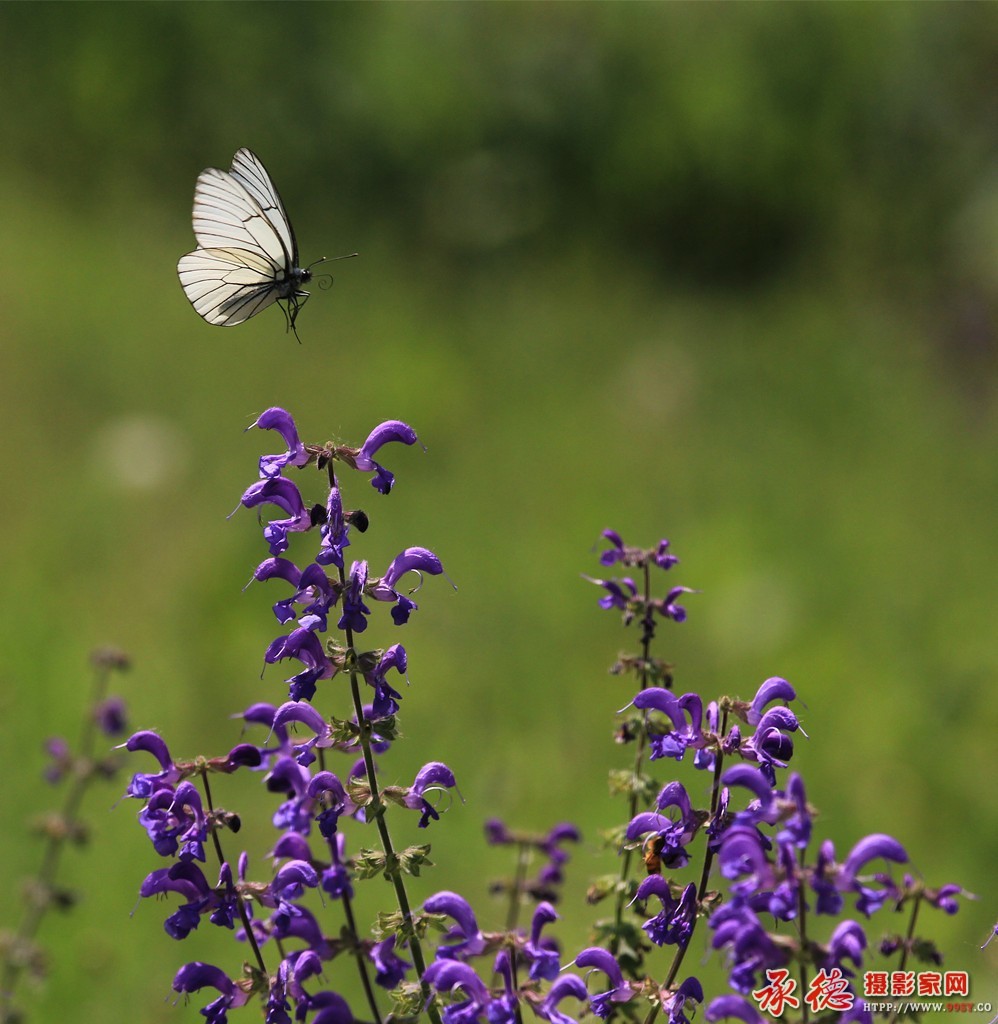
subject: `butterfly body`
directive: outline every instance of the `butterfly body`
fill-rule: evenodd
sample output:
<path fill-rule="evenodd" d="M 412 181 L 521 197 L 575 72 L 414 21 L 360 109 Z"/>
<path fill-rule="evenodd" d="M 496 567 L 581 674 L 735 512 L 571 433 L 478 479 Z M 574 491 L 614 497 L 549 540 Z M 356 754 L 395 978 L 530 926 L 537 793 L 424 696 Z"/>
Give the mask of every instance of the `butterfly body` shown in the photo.
<path fill-rule="evenodd" d="M 177 269 L 181 285 L 196 311 L 210 324 L 229 327 L 243 322 L 275 302 L 282 305 L 290 331 L 295 332 L 295 321 L 310 293 L 301 287 L 312 279 L 311 269 L 299 267 L 297 241 L 278 192 L 261 161 L 247 148 L 236 152 L 229 172 L 210 167 L 199 175 L 196 186 L 192 221 L 198 248 L 180 258 Z"/>

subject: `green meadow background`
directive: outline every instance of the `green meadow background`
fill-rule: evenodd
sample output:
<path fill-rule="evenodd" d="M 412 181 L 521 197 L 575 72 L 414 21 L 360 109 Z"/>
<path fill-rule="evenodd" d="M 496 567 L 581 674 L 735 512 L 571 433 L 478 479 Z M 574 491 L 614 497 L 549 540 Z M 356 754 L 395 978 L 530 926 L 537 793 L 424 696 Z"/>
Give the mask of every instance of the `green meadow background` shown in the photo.
<path fill-rule="evenodd" d="M 380 762 L 386 783 L 406 783 L 425 760 L 448 762 L 464 795 L 425 836 L 399 819 L 402 842 L 429 838 L 437 866 L 412 885 L 416 900 L 444 887 L 469 895 L 487 928 L 504 920 L 486 885 L 510 866 L 480 839 L 487 816 L 539 830 L 569 818 L 586 834 L 572 860 L 561 935 L 572 952 L 586 942 L 588 879 L 615 866 L 597 836 L 625 813 L 607 794 L 606 771 L 629 760 L 612 741 L 613 714 L 633 693 L 607 666 L 633 643 L 581 574 L 599 572 L 593 547 L 606 526 L 643 545 L 667 535 L 682 562 L 663 582 L 691 585 L 688 623 L 660 629 L 658 653 L 675 663 L 678 690 L 750 698 L 765 677 L 782 674 L 798 688 L 803 729 L 793 759 L 840 855 L 871 831 L 898 836 L 928 885 L 957 881 L 979 896 L 952 919 L 924 912 L 920 924 L 940 938 L 952 967 L 969 971 L 975 1000 L 998 1002 L 998 945 L 978 951 L 997 917 L 996 856 L 996 331 L 998 303 L 998 8 L 993 4 L 33 4 L 1 5 L 0 385 L 8 485 L 0 544 L 0 776 L 5 780 L 0 838 L 0 922 L 17 921 L 20 881 L 39 861 L 28 820 L 59 799 L 40 782 L 46 736 L 76 735 L 90 685 L 89 651 L 105 643 L 127 649 L 135 667 L 114 686 L 129 704 L 132 728 L 158 728 L 177 756 L 226 752 L 240 736 L 229 716 L 255 701 L 284 699 L 283 667 L 260 672 L 279 584 L 241 589 L 265 551 L 253 513 L 229 515 L 273 440 L 244 428 L 274 403 L 293 411 L 305 440 L 360 443 L 377 422 L 398 417 L 414 425 L 427 449 L 385 450 L 399 481 L 390 499 L 347 477 L 346 503 L 366 509 L 373 525 L 349 552 L 379 569 L 408 544 L 435 549 L 457 587 L 428 580 L 413 621 L 399 632 L 381 615 L 364 639 L 405 643 L 411 659 L 399 744 Z M 141 878 L 160 865 L 121 794 L 126 777 L 86 795 L 91 843 L 66 855 L 62 878 L 81 892 L 77 910 L 47 918 L 40 937 L 52 961 L 45 986 L 23 991 L 33 1021 L 194 1022 L 205 999 L 175 1006 L 169 984 L 180 963 L 201 958 L 237 972 L 241 950 L 209 924 L 180 945 L 161 930 L 168 904 L 137 903 Z M 233 330 L 208 326 L 193 313 L 176 280 L 176 259 L 194 246 L 189 213 L 197 173 L 227 163 L 240 145 L 253 147 L 273 174 L 296 226 L 303 261 L 359 251 L 305 307 L 297 345 L 276 308 Z M 244 813 L 243 839 L 261 876 L 271 830 L 252 816 L 253 779 L 216 784 L 217 801 Z M 713 984 L 719 975 L 703 927 L 685 964 Z M 319 708 L 343 715 L 346 692 L 338 681 L 320 686 Z M 680 777 L 702 802 L 707 778 L 668 763 L 660 777 Z M 371 880 L 360 897 L 367 920 L 389 893 Z M 349 969 L 334 962 L 326 981 L 353 993 Z"/>

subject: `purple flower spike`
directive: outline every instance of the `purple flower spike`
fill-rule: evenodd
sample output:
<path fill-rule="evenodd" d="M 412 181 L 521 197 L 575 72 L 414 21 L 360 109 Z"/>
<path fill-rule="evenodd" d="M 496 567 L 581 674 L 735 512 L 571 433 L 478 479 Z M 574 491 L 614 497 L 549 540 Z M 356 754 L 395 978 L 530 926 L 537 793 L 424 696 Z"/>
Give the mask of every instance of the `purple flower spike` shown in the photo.
<path fill-rule="evenodd" d="M 297 429 L 293 419 L 289 413 L 278 407 L 270 407 L 246 430 L 256 427 L 274 430 L 280 434 L 287 445 L 287 452 L 279 455 L 266 455 L 261 457 L 259 464 L 261 478 L 271 478 L 279 476 L 285 466 L 301 467 L 307 463 L 309 456 L 299 439 Z"/>
<path fill-rule="evenodd" d="M 662 1004 L 668 1015 L 668 1024 L 690 1024 L 689 1018 L 686 1014 L 686 1003 L 691 1002 L 698 1005 L 703 1003 L 704 997 L 702 986 L 698 979 L 692 976 L 684 981 L 673 994 L 663 995 Z"/>

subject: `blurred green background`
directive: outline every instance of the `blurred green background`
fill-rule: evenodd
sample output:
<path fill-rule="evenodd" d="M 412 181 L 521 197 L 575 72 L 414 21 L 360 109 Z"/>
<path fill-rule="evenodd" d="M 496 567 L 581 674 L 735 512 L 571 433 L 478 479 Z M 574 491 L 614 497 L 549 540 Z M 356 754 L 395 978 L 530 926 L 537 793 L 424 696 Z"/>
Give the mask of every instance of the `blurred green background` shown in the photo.
<path fill-rule="evenodd" d="M 5 504 L 0 619 L 0 758 L 5 784 L 0 920 L 16 919 L 19 881 L 38 861 L 25 821 L 56 798 L 39 785 L 45 736 L 77 733 L 92 647 L 111 642 L 130 651 L 135 668 L 119 685 L 137 727 L 159 728 L 177 756 L 226 751 L 239 734 L 227 717 L 255 700 L 283 700 L 282 670 L 259 675 L 277 589 L 240 590 L 264 552 L 252 513 L 226 519 L 272 441 L 242 429 L 272 403 L 292 409 L 305 439 L 357 442 L 386 417 L 413 423 L 427 447 L 386 454 L 400 481 L 390 500 L 349 479 L 346 502 L 365 506 L 373 528 L 351 551 L 379 567 L 407 544 L 434 548 L 459 589 L 431 580 L 405 632 L 372 626 L 371 644 L 406 643 L 411 679 L 401 722 L 408 738 L 381 761 L 386 781 L 405 783 L 426 759 L 447 761 L 465 796 L 429 834 L 438 868 L 416 882 L 415 897 L 451 887 L 472 896 L 487 928 L 502 923 L 485 885 L 508 865 L 479 839 L 486 816 L 541 829 L 569 817 L 585 830 L 563 909 L 565 947 L 579 948 L 590 912 L 579 899 L 591 875 L 613 867 L 596 834 L 624 814 L 607 796 L 606 771 L 627 761 L 611 739 L 612 715 L 632 694 L 605 667 L 633 643 L 579 575 L 599 571 L 592 548 L 607 525 L 642 545 L 667 535 L 683 561 L 670 580 L 694 587 L 688 624 L 661 630 L 659 654 L 676 662 L 678 689 L 750 697 L 769 674 L 789 677 L 805 704 L 795 762 L 840 854 L 869 831 L 896 834 L 929 884 L 958 881 L 981 897 L 953 918 L 922 917 L 981 1000 L 998 997 L 996 947 L 978 952 L 995 918 L 995 807 L 996 321 L 998 310 L 998 8 L 993 4 L 305 4 L 0 5 L 3 220 L 0 385 L 15 492 Z M 80 909 L 43 927 L 52 976 L 31 1001 L 34 1020 L 168 1021 L 201 1019 L 169 998 L 175 968 L 195 958 L 238 969 L 236 946 L 207 926 L 181 946 L 161 931 L 166 905 L 135 905 L 141 879 L 158 864 L 120 791 L 125 781 L 88 796 L 92 844 L 67 856 L 64 879 L 84 892 Z M 200 322 L 177 285 L 175 262 L 194 245 L 189 217 L 195 177 L 247 144 L 268 164 L 296 226 L 303 261 L 360 250 L 306 306 L 297 345 L 276 309 L 227 331 Z M 245 814 L 244 836 L 258 867 L 270 832 Z M 253 790 L 239 779 L 216 799 L 245 813 Z M 712 979 L 702 928 L 686 965 Z M 319 707 L 342 714 L 343 689 L 326 685 Z M 684 765 L 677 773 L 700 800 L 707 782 Z M 387 894 L 370 881 L 362 901 L 369 917 Z"/>

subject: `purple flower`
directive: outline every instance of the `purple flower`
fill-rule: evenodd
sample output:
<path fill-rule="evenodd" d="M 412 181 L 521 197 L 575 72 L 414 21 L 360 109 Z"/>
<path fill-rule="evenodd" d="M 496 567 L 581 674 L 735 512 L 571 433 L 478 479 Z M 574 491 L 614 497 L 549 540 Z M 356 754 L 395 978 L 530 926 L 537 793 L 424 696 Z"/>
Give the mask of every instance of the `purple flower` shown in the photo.
<path fill-rule="evenodd" d="M 214 988 L 220 992 L 219 997 L 201 1010 L 201 1014 L 206 1018 L 207 1024 L 227 1024 L 227 1010 L 245 1005 L 250 996 L 240 988 L 219 968 L 203 962 L 193 962 L 185 965 L 175 975 L 173 985 L 174 991 L 186 993 L 198 991 L 205 987 Z"/>
<path fill-rule="evenodd" d="M 346 522 L 344 518 L 341 495 L 338 485 L 330 488 L 326 506 L 325 520 L 320 527 L 320 551 L 316 558 L 316 562 L 321 565 L 332 564 L 344 568 L 343 550 L 350 544 Z"/>
<path fill-rule="evenodd" d="M 746 717 L 749 725 L 758 725 L 766 705 L 775 700 L 788 702 L 796 699 L 796 692 L 791 684 L 786 680 L 780 677 L 770 677 L 761 684 L 754 697 L 747 711 Z"/>
<path fill-rule="evenodd" d="M 135 773 L 126 791 L 126 796 L 146 799 L 158 789 L 171 788 L 180 779 L 180 772 L 173 762 L 166 744 L 155 732 L 146 730 L 135 733 L 122 746 L 130 752 L 143 750 L 153 755 L 158 761 L 162 769 L 159 774 L 143 773 Z"/>
<path fill-rule="evenodd" d="M 896 840 L 886 834 L 873 834 L 862 839 L 855 845 L 842 866 L 837 887 L 842 891 L 855 891 L 860 893 L 856 909 L 868 916 L 881 907 L 886 900 L 897 896 L 897 888 L 889 877 L 881 875 L 873 876 L 886 885 L 883 889 L 873 889 L 858 878 L 859 871 L 872 860 L 881 858 L 904 864 L 909 860 L 906 851 Z"/>
<path fill-rule="evenodd" d="M 119 697 L 109 697 L 97 704 L 93 710 L 93 717 L 99 729 L 107 736 L 118 736 L 126 729 L 125 702 Z"/>
<path fill-rule="evenodd" d="M 758 988 L 766 970 L 785 967 L 789 960 L 789 953 L 785 948 L 777 944 L 765 930 L 753 910 L 740 899 L 722 905 L 710 918 L 709 925 L 715 932 L 711 944 L 714 949 L 726 949 L 729 963 L 729 980 L 733 988 L 746 995 Z"/>
<path fill-rule="evenodd" d="M 351 630 L 356 633 L 361 633 L 367 629 L 367 616 L 371 613 L 363 599 L 368 577 L 368 565 L 366 561 L 355 561 L 351 567 L 347 588 L 343 596 L 343 610 L 338 625 L 338 629 Z"/>
<path fill-rule="evenodd" d="M 308 629 L 299 627 L 286 636 L 277 637 L 268 647 L 265 653 L 265 663 L 272 664 L 290 657 L 304 664 L 305 669 L 287 680 L 290 685 L 289 694 L 292 701 L 309 700 L 314 696 L 318 680 L 331 678 L 334 673 L 334 666 L 324 653 L 322 645 L 315 633 Z"/>
<path fill-rule="evenodd" d="M 690 1020 L 686 1013 L 686 1003 L 691 1002 L 697 1004 L 702 1004 L 704 997 L 702 986 L 698 979 L 691 976 L 684 981 L 673 993 L 667 994 L 663 993 L 662 1000 L 662 1006 L 667 1012 L 668 1024 L 690 1024 Z"/>
<path fill-rule="evenodd" d="M 453 960 L 439 959 L 427 967 L 423 979 L 438 992 L 456 993 L 461 991 L 467 998 L 463 1001 L 448 1004 L 442 1007 L 442 1017 L 445 1024 L 475 1024 L 486 1014 L 490 1000 L 489 990 L 469 965 Z"/>
<path fill-rule="evenodd" d="M 337 776 L 329 771 L 319 771 L 310 781 L 307 788 L 307 795 L 314 800 L 321 800 L 322 808 L 316 817 L 321 834 L 327 839 L 331 838 L 336 831 L 338 820 L 347 808 L 348 802 L 346 791 Z"/>
<path fill-rule="evenodd" d="M 305 767 L 313 763 L 315 759 L 314 748 L 327 748 L 333 745 L 330 726 L 314 707 L 304 701 L 288 701 L 276 710 L 273 717 L 273 729 L 283 729 L 286 736 L 286 724 L 290 722 L 301 723 L 315 735 L 303 743 L 292 745 L 291 749 L 298 763 Z"/>
<path fill-rule="evenodd" d="M 425 798 L 424 794 L 429 791 L 438 791 L 455 787 L 456 782 L 453 774 L 446 764 L 439 762 L 431 762 L 424 765 L 419 771 L 404 798 L 404 805 L 410 809 L 421 811 L 421 816 L 417 827 L 425 828 L 431 820 L 439 820 L 439 815 L 435 809 Z"/>
<path fill-rule="evenodd" d="M 660 812 L 670 807 L 676 807 L 680 815 L 675 822 L 661 813 L 642 812 L 635 816 L 628 825 L 625 835 L 632 842 L 649 833 L 656 833 L 657 851 L 663 862 L 670 869 L 681 867 L 688 862 L 689 856 L 685 848 L 693 838 L 700 824 L 700 817 L 693 811 L 687 793 L 681 783 L 673 781 L 664 787 L 657 798 L 657 806 Z"/>
<path fill-rule="evenodd" d="M 354 458 L 353 463 L 355 468 L 361 471 L 374 471 L 375 475 L 371 481 L 372 486 L 381 493 L 388 494 L 394 485 L 394 476 L 373 459 L 373 455 L 386 443 L 395 442 L 411 445 L 418 440 L 415 431 L 404 422 L 393 420 L 385 422 L 374 428 Z"/>
<path fill-rule="evenodd" d="M 642 928 L 655 945 L 662 946 L 668 942 L 671 919 L 678 905 L 676 900 L 672 897 L 668 882 L 661 875 L 653 874 L 644 879 L 638 887 L 633 902 L 643 902 L 653 896 L 659 898 L 661 909 L 658 914 L 644 921 Z"/>
<path fill-rule="evenodd" d="M 376 971 L 375 982 L 388 990 L 393 989 L 404 980 L 406 971 L 410 969 L 412 964 L 400 958 L 396 952 L 396 935 L 391 935 L 386 939 L 375 944 L 370 951 L 370 957 Z"/>
<path fill-rule="evenodd" d="M 541 931 L 545 925 L 557 919 L 558 915 L 551 903 L 543 900 L 536 908 L 532 920 L 530 935 L 523 949 L 523 954 L 529 965 L 529 977 L 533 980 L 543 979 L 552 980 L 559 974 L 559 958 L 558 949 L 541 940 Z"/>
<path fill-rule="evenodd" d="M 271 555 L 281 555 L 288 547 L 288 534 L 292 532 L 304 532 L 312 527 L 311 512 L 305 507 L 297 487 L 290 481 L 282 477 L 277 477 L 257 481 L 246 490 L 241 499 L 241 504 L 249 509 L 265 504 L 273 504 L 287 513 L 287 518 L 271 520 L 263 530 L 264 539 L 269 543 Z"/>
<path fill-rule="evenodd" d="M 396 625 L 401 625 L 408 621 L 410 614 L 417 609 L 417 605 L 406 596 L 399 593 L 398 583 L 408 572 L 415 572 L 419 580 L 416 587 L 408 593 L 413 593 L 421 586 L 422 574 L 435 575 L 443 573 L 443 567 L 439 558 L 430 550 L 420 547 L 412 547 L 404 550 L 391 562 L 382 578 L 371 580 L 370 595 L 380 601 L 395 601 L 395 606 L 392 611 L 392 618 Z"/>
<path fill-rule="evenodd" d="M 577 967 L 599 970 L 606 974 L 611 987 L 605 992 L 590 997 L 591 1010 L 602 1019 L 606 1019 L 614 1009 L 614 1004 L 629 1001 L 633 994 L 629 983 L 624 979 L 620 968 L 615 958 L 607 951 L 598 947 L 589 947 L 578 954 L 574 962 Z"/>
<path fill-rule="evenodd" d="M 287 453 L 276 455 L 265 455 L 259 459 L 260 478 L 272 478 L 280 475 L 285 466 L 301 467 L 307 463 L 309 456 L 299 439 L 297 429 L 293 419 L 289 413 L 278 407 L 271 407 L 259 416 L 257 420 L 246 429 L 258 428 L 274 430 L 281 435 L 287 446 Z"/>
<path fill-rule="evenodd" d="M 401 694 L 388 683 L 386 677 L 388 672 L 393 669 L 405 678 L 407 666 L 407 656 L 404 647 L 399 643 L 388 648 L 381 656 L 373 671 L 365 674 L 365 679 L 374 689 L 375 694 L 372 709 L 372 718 L 376 720 L 394 715 L 398 712 Z"/>
<path fill-rule="evenodd" d="M 444 938 L 452 945 L 438 947 L 437 954 L 438 960 L 463 960 L 480 954 L 485 948 L 485 940 L 478 926 L 474 912 L 466 900 L 455 892 L 441 891 L 430 897 L 423 904 L 424 911 L 431 914 L 443 914 L 454 919 L 455 923 Z"/>
<path fill-rule="evenodd" d="M 552 984 L 545 998 L 535 1009 L 537 1015 L 553 1024 L 576 1024 L 576 1020 L 558 1009 L 559 1002 L 569 997 L 585 1002 L 589 997 L 585 982 L 577 976 L 568 974 L 559 976 Z"/>

